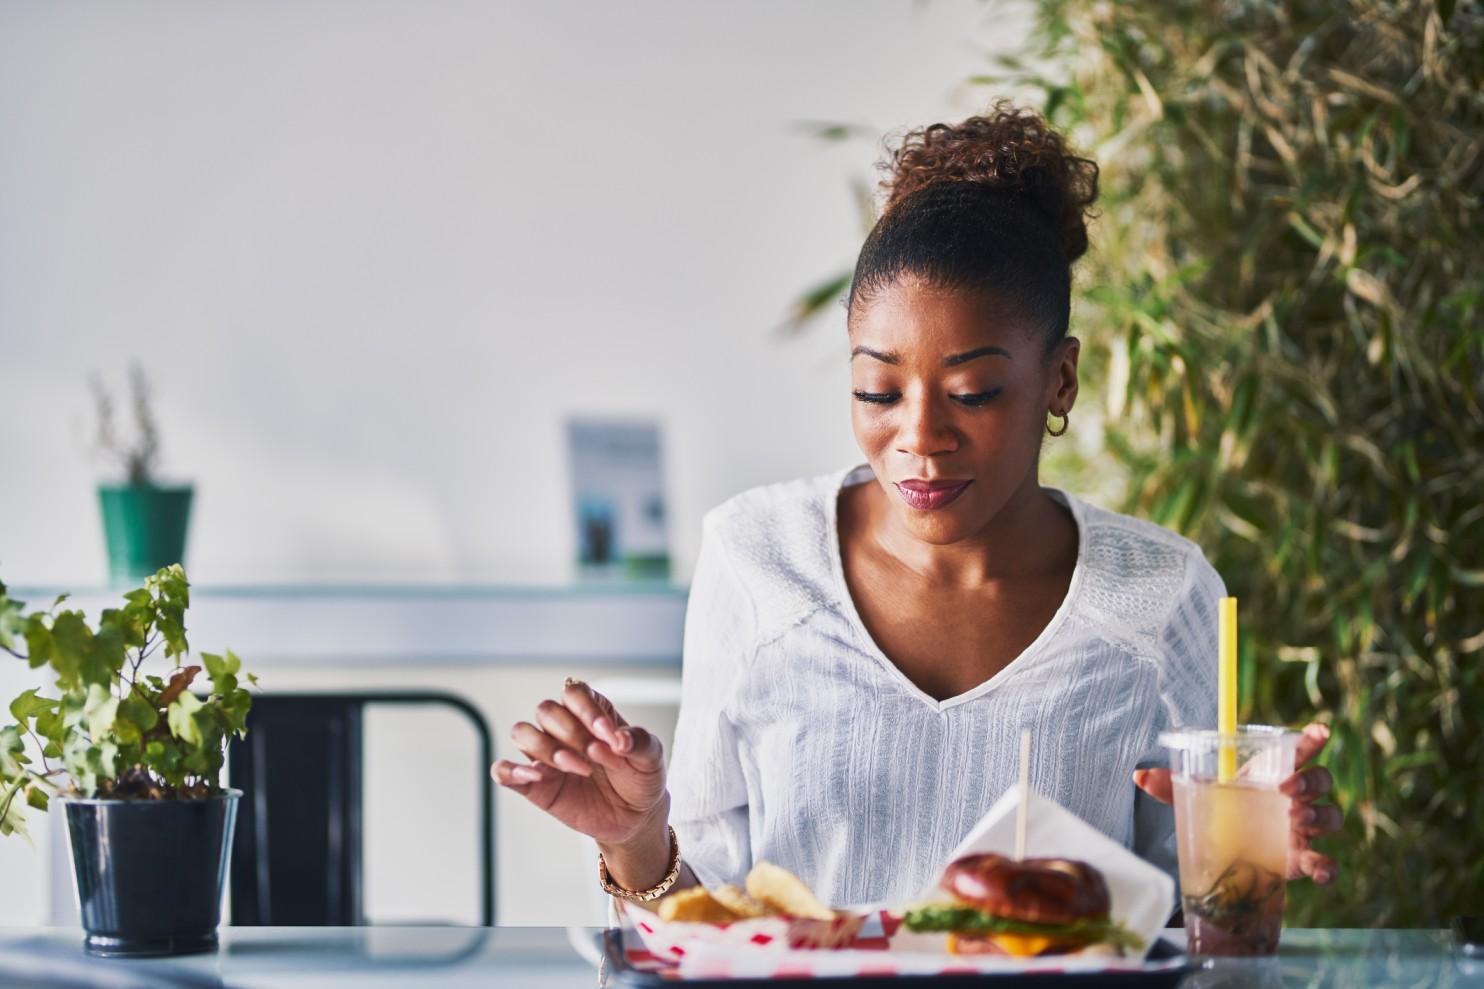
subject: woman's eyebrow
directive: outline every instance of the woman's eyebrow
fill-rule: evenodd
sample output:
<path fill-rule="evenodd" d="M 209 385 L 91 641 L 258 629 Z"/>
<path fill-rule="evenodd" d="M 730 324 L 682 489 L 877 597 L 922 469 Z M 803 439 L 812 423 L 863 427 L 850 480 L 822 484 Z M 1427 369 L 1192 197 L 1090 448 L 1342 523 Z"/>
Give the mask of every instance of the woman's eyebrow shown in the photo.
<path fill-rule="evenodd" d="M 1008 359 L 1013 359 L 1008 351 L 995 346 L 985 346 L 960 354 L 948 356 L 944 361 L 944 366 L 955 366 L 985 356 L 1002 356 Z"/>
<path fill-rule="evenodd" d="M 857 356 L 868 356 L 887 364 L 894 365 L 900 364 L 900 358 L 895 354 L 882 352 L 863 346 L 857 346 L 852 349 L 851 355 L 852 359 Z"/>
<path fill-rule="evenodd" d="M 946 357 L 943 362 L 944 366 L 956 366 L 981 357 L 990 356 L 1001 356 L 1009 359 L 1013 359 L 1009 352 L 997 346 L 985 346 L 963 353 Z M 899 356 L 889 352 L 882 352 L 863 346 L 856 346 L 851 353 L 852 358 L 864 355 L 890 365 L 897 365 L 901 363 Z"/>

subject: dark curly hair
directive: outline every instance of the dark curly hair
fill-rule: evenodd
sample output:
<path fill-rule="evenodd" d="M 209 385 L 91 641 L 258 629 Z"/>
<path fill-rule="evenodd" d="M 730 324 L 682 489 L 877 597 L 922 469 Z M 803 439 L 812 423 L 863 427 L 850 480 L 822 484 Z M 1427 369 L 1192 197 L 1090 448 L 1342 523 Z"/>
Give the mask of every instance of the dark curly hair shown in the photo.
<path fill-rule="evenodd" d="M 1041 116 L 1000 101 L 984 116 L 974 116 L 954 126 L 940 123 L 909 132 L 881 168 L 888 174 L 881 183 L 888 196 L 884 211 L 861 249 L 847 301 L 852 314 L 878 291 L 906 274 L 916 275 L 935 285 L 989 293 L 1047 334 L 1049 350 L 1066 335 L 1070 314 L 1071 265 L 1088 250 L 1087 224 L 1098 193 L 1098 165 L 1073 153 Z"/>

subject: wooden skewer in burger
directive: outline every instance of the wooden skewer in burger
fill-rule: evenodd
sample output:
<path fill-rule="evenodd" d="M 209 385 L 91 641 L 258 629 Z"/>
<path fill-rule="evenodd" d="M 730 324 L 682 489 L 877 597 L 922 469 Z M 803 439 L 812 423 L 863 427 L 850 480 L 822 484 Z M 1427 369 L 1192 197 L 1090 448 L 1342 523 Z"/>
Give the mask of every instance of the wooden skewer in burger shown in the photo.
<path fill-rule="evenodd" d="M 1142 949 L 1141 941 L 1110 918 L 1111 898 L 1102 874 L 1088 863 L 1066 858 L 1025 858 L 1026 811 L 1029 800 L 1028 767 L 1030 732 L 1022 730 L 1020 762 L 1020 798 L 1017 816 L 1015 857 L 986 852 L 965 856 L 948 865 L 941 884 L 952 901 L 921 906 L 908 911 L 904 923 L 910 931 L 948 933 L 947 950 L 954 954 L 995 954 L 1022 957 L 1068 953 L 1098 948 L 1122 955 L 1124 949 Z"/>

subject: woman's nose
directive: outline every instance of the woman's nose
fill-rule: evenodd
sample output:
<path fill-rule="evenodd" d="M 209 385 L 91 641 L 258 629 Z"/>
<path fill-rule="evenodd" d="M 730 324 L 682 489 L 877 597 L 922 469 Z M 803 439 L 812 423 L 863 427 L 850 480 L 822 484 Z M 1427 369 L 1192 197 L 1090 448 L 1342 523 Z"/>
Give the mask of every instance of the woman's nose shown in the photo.
<path fill-rule="evenodd" d="M 947 411 L 929 397 L 906 398 L 902 398 L 904 415 L 898 434 L 898 451 L 915 457 L 926 457 L 955 451 L 958 445 L 958 438 Z"/>

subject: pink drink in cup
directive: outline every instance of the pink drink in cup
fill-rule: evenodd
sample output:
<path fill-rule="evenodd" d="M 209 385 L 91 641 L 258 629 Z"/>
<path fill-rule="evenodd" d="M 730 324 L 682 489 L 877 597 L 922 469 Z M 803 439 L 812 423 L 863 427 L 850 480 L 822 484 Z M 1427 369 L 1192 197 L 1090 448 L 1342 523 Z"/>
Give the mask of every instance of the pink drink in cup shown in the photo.
<path fill-rule="evenodd" d="M 1189 949 L 1194 954 L 1214 956 L 1275 955 L 1281 933 L 1289 834 L 1289 798 L 1276 789 L 1294 770 L 1298 733 L 1275 727 L 1243 725 L 1231 736 L 1208 730 L 1185 730 L 1162 733 L 1159 741 L 1170 749 L 1182 905 Z M 1228 755 L 1229 779 L 1221 771 L 1221 749 L 1235 751 L 1234 763 Z"/>

